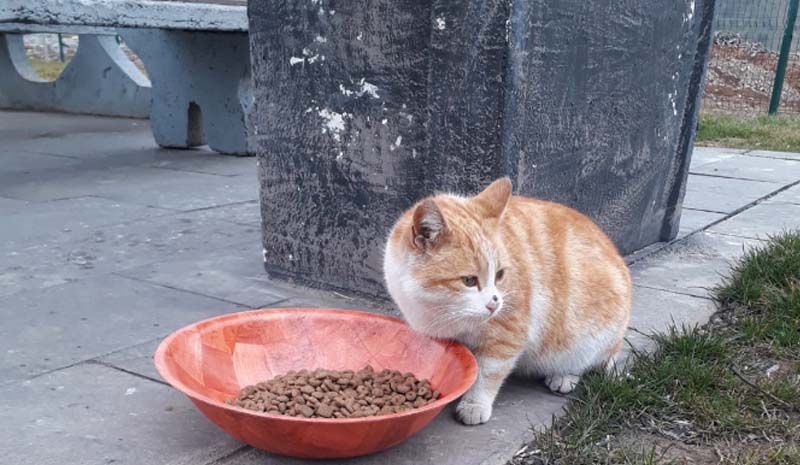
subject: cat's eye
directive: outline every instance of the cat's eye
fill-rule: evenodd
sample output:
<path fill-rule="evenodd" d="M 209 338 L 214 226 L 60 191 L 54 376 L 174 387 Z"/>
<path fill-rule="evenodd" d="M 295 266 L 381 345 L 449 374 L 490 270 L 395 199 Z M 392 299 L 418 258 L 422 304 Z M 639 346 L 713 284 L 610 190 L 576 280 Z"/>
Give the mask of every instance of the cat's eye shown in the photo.
<path fill-rule="evenodd" d="M 498 282 L 502 280 L 504 276 L 504 270 L 502 269 L 497 272 L 495 277 L 495 281 Z"/>
<path fill-rule="evenodd" d="M 474 287 L 478 285 L 478 278 L 475 276 L 466 276 L 461 278 L 464 285 L 468 287 Z"/>

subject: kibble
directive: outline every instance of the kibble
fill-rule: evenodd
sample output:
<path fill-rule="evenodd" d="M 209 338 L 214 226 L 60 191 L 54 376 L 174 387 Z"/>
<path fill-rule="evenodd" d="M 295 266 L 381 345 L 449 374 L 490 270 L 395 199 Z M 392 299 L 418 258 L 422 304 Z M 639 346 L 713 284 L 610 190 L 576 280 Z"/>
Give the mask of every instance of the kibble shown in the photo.
<path fill-rule="evenodd" d="M 244 387 L 235 398 L 227 400 L 228 404 L 260 412 L 307 418 L 353 418 L 393 414 L 422 407 L 440 398 L 440 392 L 433 389 L 428 380 L 419 380 L 413 374 L 390 370 L 375 371 L 370 365 L 357 372 L 327 370 L 323 369 L 292 371 L 267 381 Z"/>

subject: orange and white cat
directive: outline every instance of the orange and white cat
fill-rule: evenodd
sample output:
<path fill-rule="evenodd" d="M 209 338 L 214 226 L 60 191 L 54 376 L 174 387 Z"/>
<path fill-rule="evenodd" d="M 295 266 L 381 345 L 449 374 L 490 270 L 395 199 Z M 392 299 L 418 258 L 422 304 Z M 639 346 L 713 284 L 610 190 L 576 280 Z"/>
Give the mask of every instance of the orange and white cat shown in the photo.
<path fill-rule="evenodd" d="M 465 424 L 479 424 L 489 420 L 495 398 L 503 382 L 513 370 L 545 377 L 545 383 L 553 392 L 569 393 L 585 372 L 597 366 L 612 367 L 630 318 L 631 284 L 628 269 L 613 243 L 591 220 L 568 207 L 554 203 L 512 195 L 512 183 L 504 177 L 496 181 L 474 198 L 443 194 L 421 200 L 400 217 L 389 236 L 384 262 L 384 273 L 388 291 L 413 329 L 430 336 L 458 340 L 470 347 L 478 360 L 479 372 L 476 382 L 460 401 L 456 413 Z"/>

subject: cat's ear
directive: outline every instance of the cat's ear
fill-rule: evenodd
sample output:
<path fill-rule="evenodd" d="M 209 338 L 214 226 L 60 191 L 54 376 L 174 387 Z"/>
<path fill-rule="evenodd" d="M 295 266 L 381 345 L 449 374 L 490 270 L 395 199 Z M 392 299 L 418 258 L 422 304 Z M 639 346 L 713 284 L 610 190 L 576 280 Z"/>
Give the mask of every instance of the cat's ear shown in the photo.
<path fill-rule="evenodd" d="M 433 199 L 427 199 L 420 203 L 416 208 L 413 215 L 412 236 L 413 243 L 416 248 L 422 250 L 436 245 L 447 231 L 447 225 L 441 211 Z"/>
<path fill-rule="evenodd" d="M 473 202 L 480 208 L 487 217 L 492 218 L 500 218 L 505 210 L 512 194 L 512 183 L 508 177 L 504 177 L 495 181 L 479 194 L 473 198 Z"/>

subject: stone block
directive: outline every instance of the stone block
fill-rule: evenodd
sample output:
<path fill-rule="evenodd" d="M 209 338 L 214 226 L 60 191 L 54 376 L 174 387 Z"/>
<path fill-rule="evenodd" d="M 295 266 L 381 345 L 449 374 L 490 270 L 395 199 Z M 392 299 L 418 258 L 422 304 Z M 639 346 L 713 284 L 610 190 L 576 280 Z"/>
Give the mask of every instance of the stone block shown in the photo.
<path fill-rule="evenodd" d="M 696 124 L 700 87 L 708 51 L 713 1 L 683 0 L 665 11 L 656 0 L 635 0 L 622 15 L 620 9 L 580 0 L 490 1 L 430 1 L 386 0 L 325 6 L 317 2 L 289 3 L 271 0 L 249 1 L 250 36 L 255 104 L 252 149 L 259 155 L 267 272 L 319 285 L 383 296 L 381 265 L 384 240 L 396 217 L 416 200 L 439 190 L 473 194 L 499 176 L 510 176 L 518 192 L 570 204 L 595 219 L 625 253 L 677 235 L 680 208 Z"/>
<path fill-rule="evenodd" d="M 156 142 L 163 147 L 186 148 L 208 144 L 211 149 L 227 154 L 247 155 L 248 118 L 252 97 L 250 90 L 250 64 L 247 32 L 220 33 L 196 31 L 174 31 L 155 29 L 128 29 L 121 32 L 123 39 L 141 58 L 153 83 L 153 103 L 150 113 L 151 125 Z"/>
<path fill-rule="evenodd" d="M 0 108 L 21 110 L 52 111 L 144 118 L 148 115 L 151 100 L 150 83 L 147 78 L 128 58 L 120 48 L 113 35 L 96 35 L 84 34 L 80 36 L 78 51 L 55 82 L 47 82 L 36 74 L 26 56 L 21 34 L 7 34 L 0 32 Z"/>

